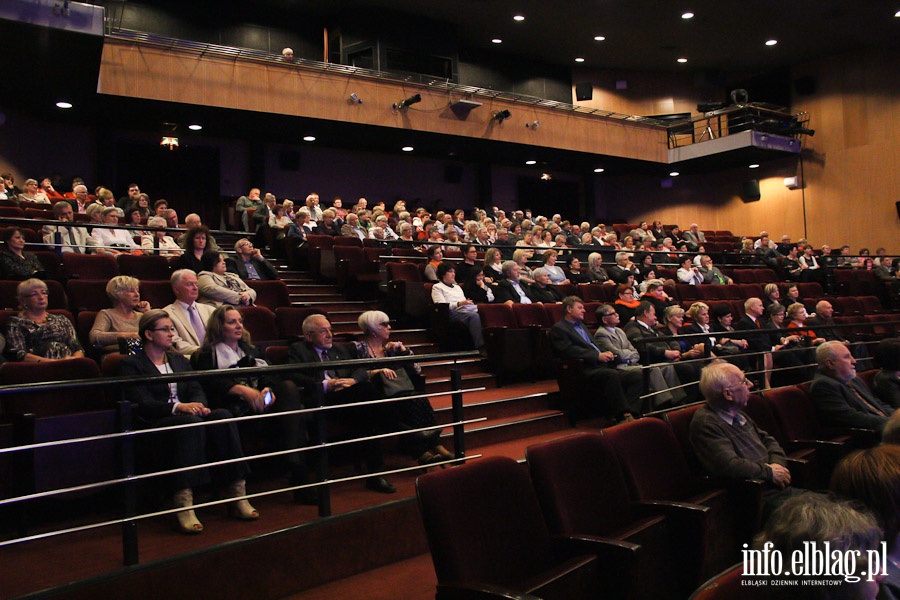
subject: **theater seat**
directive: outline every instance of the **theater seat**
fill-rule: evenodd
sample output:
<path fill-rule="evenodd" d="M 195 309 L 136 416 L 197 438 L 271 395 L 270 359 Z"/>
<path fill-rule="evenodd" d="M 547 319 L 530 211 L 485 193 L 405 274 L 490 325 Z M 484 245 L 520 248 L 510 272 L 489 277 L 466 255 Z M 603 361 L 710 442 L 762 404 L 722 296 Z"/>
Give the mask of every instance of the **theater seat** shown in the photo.
<path fill-rule="evenodd" d="M 758 600 L 762 595 L 759 587 L 745 585 L 743 574 L 744 567 L 742 563 L 729 568 L 705 582 L 690 596 L 689 600 Z"/>
<path fill-rule="evenodd" d="M 682 599 L 698 585 L 707 508 L 673 503 L 640 504 L 632 501 L 618 460 L 606 440 L 598 433 L 582 433 L 528 447 L 526 454 L 529 471 L 548 527 L 553 534 L 584 536 L 600 536 L 636 544 L 641 547 L 636 559 L 631 598 L 665 598 Z M 608 591 L 613 596 L 628 592 L 614 589 Z"/>
<path fill-rule="evenodd" d="M 433 472 L 419 477 L 416 483 L 418 502 L 438 581 L 437 598 L 540 598 L 595 599 L 602 596 L 599 558 L 573 544 L 555 540 L 548 531 L 526 470 L 513 459 L 504 457 L 487 457 L 461 467 Z"/>
<path fill-rule="evenodd" d="M 139 255 L 121 254 L 116 257 L 119 272 L 123 275 L 134 277 L 142 281 L 147 280 L 168 280 L 172 272 L 170 264 L 166 257 L 155 255 Z"/>
<path fill-rule="evenodd" d="M 93 255 L 68 252 L 62 255 L 63 268 L 66 275 L 69 279 L 100 280 L 107 281 L 113 277 L 119 275 L 118 264 L 115 257 L 109 254 Z"/>
<path fill-rule="evenodd" d="M 243 318 L 243 324 L 247 331 L 250 332 L 254 344 L 265 346 L 272 343 L 280 340 L 279 332 L 276 326 L 274 313 L 267 308 L 258 306 L 250 306 L 248 307 L 237 307 Z"/>
<path fill-rule="evenodd" d="M 478 304 L 477 306 L 483 329 L 483 334 L 488 357 L 494 368 L 499 383 L 503 383 L 510 378 L 532 372 L 535 362 L 536 351 L 540 343 L 540 329 L 532 327 L 519 327 L 512 307 L 506 304 Z"/>
<path fill-rule="evenodd" d="M 279 334 L 279 338 L 290 342 L 295 341 L 303 337 L 302 330 L 302 324 L 305 319 L 312 314 L 321 314 L 327 318 L 327 312 L 318 308 L 308 307 L 290 307 L 279 307 L 275 309 L 275 321 Z"/>
<path fill-rule="evenodd" d="M 33 391 L 5 395 L 0 399 L 3 409 L 0 413 L 5 415 L 33 413 L 38 417 L 42 417 L 98 410 L 111 407 L 113 402 L 109 401 L 101 388 L 83 388 L 68 390 L 64 394 L 58 391 L 37 389 Z M 100 376 L 99 368 L 96 362 L 88 358 L 74 358 L 66 360 L 40 362 L 7 362 L 0 366 L 0 380 L 5 385 L 89 379 L 94 379 Z"/>
<path fill-rule="evenodd" d="M 284 282 L 280 280 L 259 281 L 249 280 L 245 282 L 249 287 L 257 292 L 257 297 L 254 305 L 268 308 L 270 311 L 274 311 L 279 307 L 286 307 L 291 305 L 290 294 L 289 290 Z"/>

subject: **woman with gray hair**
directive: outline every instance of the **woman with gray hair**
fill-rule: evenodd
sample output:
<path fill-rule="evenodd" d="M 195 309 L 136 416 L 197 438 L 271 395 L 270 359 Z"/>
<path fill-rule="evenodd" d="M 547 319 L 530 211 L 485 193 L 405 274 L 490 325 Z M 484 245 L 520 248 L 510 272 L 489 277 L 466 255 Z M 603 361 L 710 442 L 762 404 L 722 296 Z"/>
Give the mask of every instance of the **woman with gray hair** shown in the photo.
<path fill-rule="evenodd" d="M 104 309 L 98 312 L 90 332 L 90 343 L 104 354 L 120 351 L 120 345 L 139 341 L 139 322 L 142 315 L 152 309 L 147 301 L 141 301 L 139 292 L 140 280 L 127 276 L 116 276 L 109 281 L 106 287 L 106 292 L 112 303 L 112 308 Z"/>
<path fill-rule="evenodd" d="M 141 248 L 135 243 L 131 232 L 123 229 L 101 228 L 93 228 L 92 233 L 95 244 L 100 247 L 97 249 L 98 253 L 119 254 L 132 252 Z M 109 225 L 113 225 L 118 224 L 118 215 L 115 207 L 107 207 L 102 209 L 102 223 Z"/>
<path fill-rule="evenodd" d="M 43 362 L 84 356 L 83 350 L 76 336 L 73 325 L 65 316 L 47 313 L 48 287 L 42 280 L 33 278 L 24 281 L 18 285 L 17 290 L 20 312 L 10 318 L 7 324 L 7 356 L 10 360 L 26 362 Z"/>
<path fill-rule="evenodd" d="M 147 226 L 154 230 L 141 236 L 141 246 L 144 251 L 149 254 L 158 254 L 161 256 L 181 256 L 184 251 L 171 236 L 166 233 L 165 229 L 167 225 L 165 218 L 157 216 L 153 216 L 148 219 Z"/>
<path fill-rule="evenodd" d="M 355 343 L 357 358 L 375 360 L 398 356 L 409 356 L 414 353 L 400 341 L 390 341 L 391 327 L 389 315 L 381 311 L 366 311 L 358 318 L 358 324 L 363 333 L 362 339 Z M 418 363 L 408 362 L 395 369 L 379 368 L 368 371 L 370 379 L 386 398 L 416 395 L 416 382 L 424 383 Z M 421 465 L 452 459 L 453 455 L 440 443 L 440 429 L 436 428 L 404 435 L 400 439 L 401 447 Z M 434 411 L 426 398 L 416 398 L 389 404 L 394 412 L 394 420 L 401 429 L 417 429 L 436 426 Z"/>

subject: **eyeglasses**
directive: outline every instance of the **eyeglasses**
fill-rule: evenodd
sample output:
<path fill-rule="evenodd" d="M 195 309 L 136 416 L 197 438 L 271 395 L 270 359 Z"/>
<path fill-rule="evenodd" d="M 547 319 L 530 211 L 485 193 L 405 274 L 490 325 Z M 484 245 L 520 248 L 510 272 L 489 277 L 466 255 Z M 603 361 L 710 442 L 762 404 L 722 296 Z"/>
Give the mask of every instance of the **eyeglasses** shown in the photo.
<path fill-rule="evenodd" d="M 152 331 L 159 332 L 169 332 L 173 333 L 177 331 L 174 327 L 170 326 L 171 327 L 165 327 L 152 329 Z"/>
<path fill-rule="evenodd" d="M 741 386 L 749 387 L 752 386 L 752 382 L 748 379 L 745 377 L 739 383 L 729 386 L 728 386 L 724 389 L 729 389 Z"/>
<path fill-rule="evenodd" d="M 615 315 L 617 315 L 617 312 L 614 311 L 612 312 L 603 313 L 601 316 L 603 317 L 607 317 Z"/>
<path fill-rule="evenodd" d="M 378 324 L 380 325 L 378 326 L 385 327 L 389 327 L 391 326 L 390 322 L 382 322 Z"/>

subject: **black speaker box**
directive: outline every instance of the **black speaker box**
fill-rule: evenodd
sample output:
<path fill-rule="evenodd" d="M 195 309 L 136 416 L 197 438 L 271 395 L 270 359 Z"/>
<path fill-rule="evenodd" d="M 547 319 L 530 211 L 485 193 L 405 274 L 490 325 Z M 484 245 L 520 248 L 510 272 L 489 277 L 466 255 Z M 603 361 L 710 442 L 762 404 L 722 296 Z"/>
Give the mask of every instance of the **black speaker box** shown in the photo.
<path fill-rule="evenodd" d="M 593 94 L 593 87 L 592 82 L 580 82 L 576 83 L 575 87 L 576 93 L 576 101 L 587 101 L 592 100 Z"/>
<path fill-rule="evenodd" d="M 761 199 L 759 184 L 759 180 L 748 180 L 741 183 L 741 197 L 744 202 L 750 202 L 757 201 Z"/>

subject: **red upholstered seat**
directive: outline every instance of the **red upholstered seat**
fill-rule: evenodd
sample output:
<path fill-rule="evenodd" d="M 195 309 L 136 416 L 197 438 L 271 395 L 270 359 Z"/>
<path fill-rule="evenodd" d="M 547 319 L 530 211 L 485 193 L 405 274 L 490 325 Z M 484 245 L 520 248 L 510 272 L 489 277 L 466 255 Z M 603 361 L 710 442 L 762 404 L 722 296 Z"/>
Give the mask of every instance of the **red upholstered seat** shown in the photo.
<path fill-rule="evenodd" d="M 266 307 L 254 306 L 248 307 L 237 307 L 243 318 L 243 324 L 245 328 L 251 335 L 253 342 L 257 344 L 261 343 L 266 344 L 282 339 L 276 326 L 274 313 Z"/>
<path fill-rule="evenodd" d="M 671 519 L 663 517 L 664 511 L 641 510 L 632 500 L 618 460 L 608 442 L 598 433 L 582 433 L 528 447 L 526 455 L 530 473 L 548 528 L 554 534 L 603 536 L 640 545 L 634 577 L 634 598 L 684 598 L 699 582 L 698 567 L 702 560 L 704 509 L 684 506 L 680 510 L 672 508 Z M 613 597 L 627 590 L 608 590 Z M 673 535 L 679 540 L 676 547 Z"/>
<path fill-rule="evenodd" d="M 116 257 L 119 271 L 122 275 L 128 275 L 136 278 L 140 280 L 168 280 L 172 272 L 170 264 L 167 258 L 159 255 L 142 255 L 138 256 L 127 254 L 121 254 Z"/>
<path fill-rule="evenodd" d="M 248 280 L 245 283 L 257 292 L 257 297 L 254 305 L 265 307 L 274 312 L 279 307 L 286 307 L 291 305 L 290 294 L 288 287 L 283 281 L 279 280 L 260 281 Z"/>
<path fill-rule="evenodd" d="M 24 392 L 4 396 L 0 401 L 3 405 L 2 414 L 19 414 L 32 413 L 40 417 L 104 409 L 111 406 L 101 388 L 83 388 L 63 392 L 55 391 L 43 391 L 39 389 L 34 392 Z M 5 385 L 99 378 L 100 374 L 98 364 L 89 358 L 75 358 L 67 360 L 36 362 L 7 362 L 0 366 L 0 380 Z"/>
<path fill-rule="evenodd" d="M 142 299 L 150 303 L 151 307 L 155 309 L 161 309 L 175 301 L 175 296 L 170 282 L 167 278 L 166 280 L 142 280 L 139 289 Z"/>
<path fill-rule="evenodd" d="M 72 279 L 67 282 L 68 295 L 71 307 L 74 312 L 78 312 L 86 310 L 91 311 L 98 311 L 110 307 L 111 303 L 106 294 L 106 286 L 109 279 Z"/>
<path fill-rule="evenodd" d="M 760 588 L 744 585 L 743 570 L 744 572 L 743 562 L 730 568 L 708 580 L 696 590 L 694 594 L 690 596 L 689 600 L 758 600 L 760 596 Z"/>
<path fill-rule="evenodd" d="M 107 281 L 113 277 L 119 275 L 118 265 L 115 257 L 109 254 L 93 255 L 68 252 L 62 255 L 63 266 L 66 276 L 71 279 L 98 280 Z"/>
<path fill-rule="evenodd" d="M 19 304 L 16 291 L 20 281 L 6 280 L 0 280 L 0 309 L 19 310 Z M 61 283 L 53 280 L 47 280 L 43 282 L 47 285 L 49 295 L 48 300 L 48 309 L 69 309 L 68 297 Z"/>
<path fill-rule="evenodd" d="M 506 457 L 487 457 L 461 467 L 433 472 L 419 477 L 416 484 L 418 501 L 438 581 L 438 597 L 455 598 L 454 589 L 465 587 L 479 589 L 493 588 L 493 592 L 478 596 L 486 598 L 517 597 L 524 593 L 546 598 L 596 598 L 601 596 L 598 575 L 599 562 L 596 556 L 577 553 L 573 548 L 554 541 L 545 525 L 535 493 L 525 469 L 514 460 Z"/>

